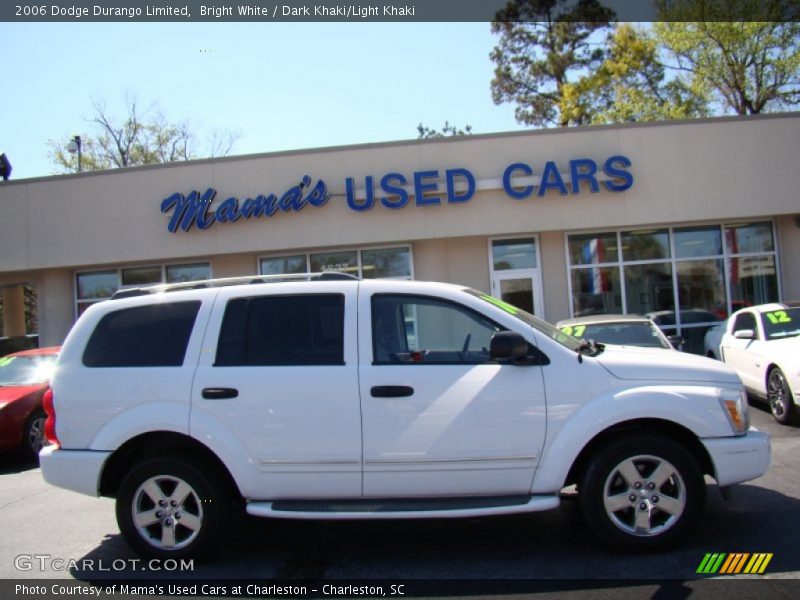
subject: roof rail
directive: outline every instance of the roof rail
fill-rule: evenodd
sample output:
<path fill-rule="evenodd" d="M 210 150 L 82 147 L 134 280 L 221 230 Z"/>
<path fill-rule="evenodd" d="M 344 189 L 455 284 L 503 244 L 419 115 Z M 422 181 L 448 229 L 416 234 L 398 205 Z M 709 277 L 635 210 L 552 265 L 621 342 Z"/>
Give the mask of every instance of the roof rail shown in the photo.
<path fill-rule="evenodd" d="M 270 283 L 292 281 L 319 281 L 342 280 L 359 280 L 359 277 L 347 273 L 332 271 L 324 271 L 322 272 L 267 275 L 253 275 L 192 281 L 167 284 L 158 284 L 150 286 L 125 288 L 116 292 L 111 296 L 112 300 L 146 295 L 156 293 L 228 286 L 235 285 Z"/>

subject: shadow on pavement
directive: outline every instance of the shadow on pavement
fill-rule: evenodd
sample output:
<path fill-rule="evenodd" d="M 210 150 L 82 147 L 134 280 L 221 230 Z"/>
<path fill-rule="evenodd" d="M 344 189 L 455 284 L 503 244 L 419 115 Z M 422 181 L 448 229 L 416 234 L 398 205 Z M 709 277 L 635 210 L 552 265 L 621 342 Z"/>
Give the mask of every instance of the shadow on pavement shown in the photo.
<path fill-rule="evenodd" d="M 0 453 L 0 475 L 18 473 L 35 469 L 39 467 L 38 459 L 23 458 L 16 452 L 9 452 L 7 453 Z"/>
<path fill-rule="evenodd" d="M 137 559 L 118 534 L 106 537 L 98 547 L 80 559 L 92 567 L 72 569 L 71 575 L 80 580 L 96 582 L 110 578 L 145 580 L 346 580 L 350 579 L 419 580 L 523 581 L 541 585 L 542 580 L 568 582 L 572 589 L 603 589 L 626 582 L 633 586 L 647 586 L 658 597 L 685 597 L 682 583 L 703 579 L 695 572 L 707 552 L 774 552 L 767 575 L 800 572 L 800 536 L 793 535 L 800 524 L 800 500 L 751 484 L 733 486 L 733 501 L 723 501 L 714 486 L 708 486 L 708 504 L 705 517 L 693 534 L 675 551 L 649 555 L 631 555 L 612 552 L 601 546 L 586 529 L 575 502 L 567 500 L 559 510 L 526 515 L 475 519 L 445 519 L 406 521 L 297 521 L 260 519 L 238 514 L 215 555 L 205 560 L 196 560 L 191 570 L 171 571 L 149 569 L 144 561 L 121 570 L 97 571 L 97 565 L 111 566 L 115 561 Z M 660 583 L 671 579 L 669 590 Z"/>

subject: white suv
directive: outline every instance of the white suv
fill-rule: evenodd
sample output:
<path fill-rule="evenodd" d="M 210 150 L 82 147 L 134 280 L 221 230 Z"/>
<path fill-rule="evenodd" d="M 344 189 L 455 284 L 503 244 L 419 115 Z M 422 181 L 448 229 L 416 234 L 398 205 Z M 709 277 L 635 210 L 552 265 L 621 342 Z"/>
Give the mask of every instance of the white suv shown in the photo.
<path fill-rule="evenodd" d="M 577 483 L 580 506 L 588 525 L 607 545 L 631 551 L 661 550 L 673 544 L 696 524 L 705 500 L 704 473 L 714 477 L 721 488 L 761 476 L 769 466 L 769 436 L 749 428 L 748 408 L 741 381 L 727 366 L 701 357 L 599 345 L 574 339 L 529 314 L 488 295 L 456 285 L 413 281 L 359 280 L 324 274 L 301 281 L 230 280 L 129 290 L 84 312 L 67 338 L 45 404 L 48 411 L 47 433 L 53 444 L 40 454 L 46 481 L 82 493 L 115 497 L 118 523 L 127 542 L 142 554 L 159 557 L 195 556 L 209 550 L 224 530 L 230 510 L 243 506 L 250 515 L 299 519 L 377 519 L 459 517 L 519 513 L 557 508 L 563 487 Z"/>

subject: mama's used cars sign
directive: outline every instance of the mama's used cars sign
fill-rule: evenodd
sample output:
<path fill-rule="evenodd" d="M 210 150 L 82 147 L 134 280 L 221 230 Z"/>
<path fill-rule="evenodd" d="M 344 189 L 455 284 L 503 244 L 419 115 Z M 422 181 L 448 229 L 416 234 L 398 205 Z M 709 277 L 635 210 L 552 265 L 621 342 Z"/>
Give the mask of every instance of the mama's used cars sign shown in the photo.
<path fill-rule="evenodd" d="M 358 181 L 352 177 L 346 178 L 344 187 L 347 206 L 352 210 L 360 212 L 371 210 L 377 205 L 392 209 L 401 209 L 410 203 L 412 196 L 416 206 L 448 204 L 462 204 L 470 201 L 478 189 L 497 189 L 501 187 L 509 197 L 517 200 L 557 193 L 561 195 L 578 194 L 587 190 L 595 194 L 602 188 L 612 192 L 623 192 L 633 185 L 633 176 L 628 170 L 632 164 L 629 158 L 615 154 L 601 163 L 592 159 L 584 158 L 570 160 L 567 172 L 562 172 L 555 161 L 547 161 L 538 177 L 530 164 L 519 162 L 511 164 L 504 170 L 501 181 L 478 181 L 470 170 L 462 168 L 417 171 L 409 176 L 396 172 L 390 172 L 380 176 L 368 175 L 363 178 L 363 187 L 357 187 Z M 241 219 L 263 218 L 272 216 L 279 212 L 298 212 L 307 207 L 321 207 L 329 201 L 331 194 L 324 180 L 314 181 L 306 174 L 298 184 L 291 187 L 281 194 L 260 194 L 242 199 L 232 196 L 215 203 L 218 191 L 208 187 L 204 193 L 194 190 L 187 195 L 177 192 L 164 199 L 161 204 L 161 212 L 170 214 L 169 232 L 188 231 L 194 226 L 204 231 L 216 223 L 235 222 Z"/>

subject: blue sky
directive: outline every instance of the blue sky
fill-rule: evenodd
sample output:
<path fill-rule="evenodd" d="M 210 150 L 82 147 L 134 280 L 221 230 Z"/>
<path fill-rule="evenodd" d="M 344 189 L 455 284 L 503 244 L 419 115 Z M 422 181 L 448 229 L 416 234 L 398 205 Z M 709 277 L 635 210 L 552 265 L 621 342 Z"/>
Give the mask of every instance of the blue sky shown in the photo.
<path fill-rule="evenodd" d="M 475 134 L 522 129 L 514 120 L 512 105 L 494 106 L 489 92 L 493 66 L 489 56 L 495 42 L 488 23 L 280 23 L 276 24 L 206 23 L 157 24 L 137 23 L 0 23 L 0 55 L 5 59 L 0 101 L 0 152 L 6 152 L 13 166 L 12 180 L 47 175 L 57 171 L 48 156 L 47 139 L 66 140 L 73 134 L 88 136 L 95 130 L 87 122 L 94 98 L 105 102 L 110 114 L 123 115 L 125 93 L 134 93 L 143 107 L 155 101 L 170 121 L 188 120 L 202 141 L 215 129 L 241 132 L 232 154 L 240 154 L 416 138 L 418 122 L 439 129 L 446 120 L 459 126 L 471 124 Z"/>

